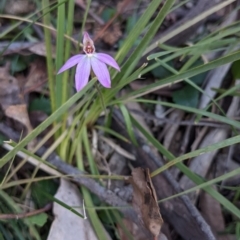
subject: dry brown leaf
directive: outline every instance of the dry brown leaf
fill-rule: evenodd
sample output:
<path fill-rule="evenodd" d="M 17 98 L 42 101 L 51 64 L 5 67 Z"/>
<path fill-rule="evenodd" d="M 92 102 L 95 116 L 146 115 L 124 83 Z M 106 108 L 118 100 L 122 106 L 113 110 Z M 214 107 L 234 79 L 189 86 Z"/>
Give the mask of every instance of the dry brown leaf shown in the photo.
<path fill-rule="evenodd" d="M 121 26 L 119 22 L 117 22 L 115 23 L 106 30 L 104 35 L 102 37 L 103 41 L 106 43 L 110 45 L 114 45 L 120 38 L 122 35 Z"/>
<path fill-rule="evenodd" d="M 6 108 L 5 111 L 6 116 L 7 116 L 22 123 L 27 129 L 27 130 L 29 134 L 32 130 L 32 127 L 30 122 L 27 110 L 27 108 L 26 104 L 20 104 L 16 105 L 11 105 Z"/>
<path fill-rule="evenodd" d="M 97 24 L 94 30 L 94 35 L 96 39 L 99 38 L 100 38 L 106 43 L 112 46 L 113 45 L 119 40 L 122 35 L 121 26 L 119 22 L 115 22 L 110 25 L 104 30 L 103 31 L 102 26 Z"/>
<path fill-rule="evenodd" d="M 123 0 L 125 1 L 120 1 L 117 3 L 117 7 L 116 8 L 118 13 L 120 13 L 122 15 L 127 12 L 129 14 L 126 16 L 130 16 L 128 15 L 132 14 L 133 11 L 136 3 L 134 0 Z"/>
<path fill-rule="evenodd" d="M 117 152 L 114 152 L 110 157 L 108 162 L 109 166 L 110 172 L 112 175 L 122 175 L 126 174 L 127 162 L 126 158 L 121 155 Z M 114 191 L 118 191 L 124 187 L 125 183 L 124 181 L 116 180 L 111 180 L 111 186 L 109 183 L 110 188 Z M 132 194 L 131 195 L 132 197 Z"/>
<path fill-rule="evenodd" d="M 134 240 L 146 240 L 146 237 L 144 233 L 139 229 L 140 227 L 131 221 L 127 219 L 123 219 L 122 221 L 125 226 L 129 231 L 132 235 Z M 128 240 L 129 238 L 126 234 L 126 232 L 119 226 L 118 225 L 118 230 L 120 237 L 121 240 Z M 162 233 L 161 232 L 157 239 L 158 240 L 168 240 L 166 236 Z"/>
<path fill-rule="evenodd" d="M 29 13 L 35 10 L 35 5 L 33 1 L 29 0 L 8 0 L 5 5 L 4 8 L 4 12 L 8 14 L 16 15 Z"/>
<path fill-rule="evenodd" d="M 48 115 L 42 111 L 38 110 L 33 110 L 35 111 L 30 111 L 29 114 L 30 121 L 34 129 L 36 127 L 48 118 Z M 47 128 L 47 132 L 45 134 L 50 131 L 51 128 Z"/>
<path fill-rule="evenodd" d="M 223 233 L 225 229 L 225 225 L 222 211 L 221 206 L 219 202 L 213 198 L 208 194 L 204 192 L 203 192 L 200 198 L 199 204 L 200 204 L 201 211 L 205 219 L 209 224 L 214 234 L 218 240 L 228 240 L 228 235 L 223 235 L 220 233 Z M 213 186 L 215 190 L 216 190 L 216 187 Z"/>
<path fill-rule="evenodd" d="M 10 75 L 9 73 L 10 63 L 7 63 L 4 67 L 0 68 L 0 103 L 5 114 L 7 116 L 22 123 L 27 129 L 28 133 L 33 130 L 29 119 L 29 118 L 26 105 L 24 102 L 23 96 L 20 93 L 19 85 L 18 84 L 17 79 Z"/>
<path fill-rule="evenodd" d="M 46 83 L 47 79 L 47 74 L 46 63 L 42 59 L 38 59 L 31 63 L 30 66 L 30 70 L 27 79 L 27 81 L 24 87 L 24 93 L 33 91 L 42 92 L 44 84 Z"/>
<path fill-rule="evenodd" d="M 46 57 L 47 53 L 46 55 L 46 46 L 44 42 L 40 42 L 38 43 L 37 43 L 29 48 L 29 52 L 30 51 L 33 53 L 37 54 L 37 55 Z M 52 57 L 55 58 L 56 56 L 56 50 L 54 46 L 52 46 Z"/>
<path fill-rule="evenodd" d="M 18 85 L 17 79 L 10 75 L 9 72 L 10 66 L 10 62 L 7 62 L 5 66 L 1 67 L 0 68 L 0 102 L 3 108 L 3 109 L 8 106 L 13 104 L 17 104 L 20 102 L 21 102 L 19 86 Z"/>
<path fill-rule="evenodd" d="M 150 177 L 149 170 L 150 169 L 136 168 L 132 170 L 132 176 L 130 179 L 131 184 L 132 182 L 133 190 L 133 206 L 137 213 L 140 220 L 147 229 L 151 232 L 155 239 L 159 236 L 162 224 L 163 224 L 163 220 L 160 213 L 155 190 Z"/>

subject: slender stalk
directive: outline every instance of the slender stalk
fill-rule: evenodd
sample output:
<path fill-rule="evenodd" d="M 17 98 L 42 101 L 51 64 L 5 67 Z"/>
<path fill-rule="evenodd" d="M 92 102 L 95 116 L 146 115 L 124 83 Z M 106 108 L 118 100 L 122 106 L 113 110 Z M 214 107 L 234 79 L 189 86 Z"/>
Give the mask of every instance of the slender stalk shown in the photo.
<path fill-rule="evenodd" d="M 65 20 L 65 7 L 64 0 L 58 0 L 58 5 L 59 3 L 58 9 L 57 28 L 57 32 L 56 55 L 56 67 L 57 71 L 63 64 L 64 48 L 64 40 Z M 62 94 L 63 90 L 62 75 L 56 75 L 56 92 L 54 93 L 56 97 L 56 108 L 59 108 L 62 104 Z"/>
<path fill-rule="evenodd" d="M 69 80 L 69 71 L 65 71 L 62 76 L 61 82 L 62 88 L 61 102 L 62 104 L 66 102 L 69 96 L 71 87 L 70 89 L 68 86 L 69 84 L 68 78 Z M 72 34 L 73 28 L 73 24 L 74 8 L 75 4 L 74 0 L 69 0 L 68 3 L 68 12 L 67 16 L 68 18 L 66 30 L 67 30 L 67 35 L 71 36 Z M 64 159 L 66 159 L 66 153 L 67 155 L 66 146 L 68 143 L 65 139 L 61 144 L 60 147 L 60 156 Z M 70 57 L 71 49 L 71 41 L 67 41 L 64 55 L 65 60 L 66 60 Z M 63 116 L 63 123 L 61 131 L 64 132 L 66 128 L 67 119 L 68 115 L 66 112 Z"/>
<path fill-rule="evenodd" d="M 50 30 L 46 28 L 44 28 L 44 34 L 46 49 L 47 57 L 47 66 L 48 78 L 48 82 L 50 93 L 51 107 L 53 113 L 56 110 L 54 85 L 55 85 L 54 76 L 53 77 L 54 70 L 52 56 L 51 36 Z M 51 24 L 50 20 L 49 5 L 49 0 L 42 0 L 43 14 L 44 15 L 43 18 L 44 25 L 50 26 L 49 25 Z"/>

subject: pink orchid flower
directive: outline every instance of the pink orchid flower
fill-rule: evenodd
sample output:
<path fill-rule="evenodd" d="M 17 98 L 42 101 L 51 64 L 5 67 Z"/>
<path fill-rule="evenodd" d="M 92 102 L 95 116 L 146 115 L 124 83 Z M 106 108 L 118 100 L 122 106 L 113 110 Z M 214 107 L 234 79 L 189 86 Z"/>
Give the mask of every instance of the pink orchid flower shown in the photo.
<path fill-rule="evenodd" d="M 109 72 L 107 66 L 108 65 L 114 68 L 120 72 L 120 68 L 117 63 L 110 55 L 102 53 L 96 53 L 95 50 L 94 44 L 92 40 L 89 36 L 87 32 L 84 32 L 83 37 L 83 51 L 87 54 L 78 54 L 68 59 L 64 65 L 60 69 L 57 74 L 59 74 L 76 65 L 77 65 L 76 69 L 75 78 L 75 84 L 77 91 L 80 91 L 88 82 L 91 70 L 92 69 L 100 83 L 106 88 L 111 88 L 111 81 Z"/>

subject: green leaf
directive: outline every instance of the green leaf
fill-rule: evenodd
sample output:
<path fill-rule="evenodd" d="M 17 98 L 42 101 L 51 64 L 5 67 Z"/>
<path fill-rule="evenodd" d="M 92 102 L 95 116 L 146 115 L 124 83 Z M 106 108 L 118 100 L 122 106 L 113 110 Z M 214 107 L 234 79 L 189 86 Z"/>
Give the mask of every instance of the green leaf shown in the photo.
<path fill-rule="evenodd" d="M 45 28 L 44 29 L 44 37 L 46 49 L 47 56 L 46 57 L 48 77 L 49 88 L 51 99 L 51 105 L 52 111 L 55 111 L 56 109 L 56 105 L 55 86 L 55 80 L 54 75 L 55 69 L 53 63 L 52 52 L 52 47 L 51 40 L 52 42 L 51 32 L 49 29 Z M 50 3 L 49 1 L 50 0 L 42 0 L 43 16 L 43 23 L 48 26 L 51 25 Z M 58 35 L 57 40 L 59 36 L 62 32 L 59 32 Z"/>
<path fill-rule="evenodd" d="M 24 59 L 25 58 L 20 57 L 17 55 L 12 59 L 11 64 L 11 72 L 13 73 L 22 71 L 26 69 L 27 68 L 27 64 Z"/>
<path fill-rule="evenodd" d="M 23 32 L 23 34 L 26 38 L 26 36 L 30 36 L 34 34 L 34 33 L 33 29 L 29 27 L 30 28 L 25 28 Z"/>
<path fill-rule="evenodd" d="M 102 19 L 106 22 L 108 21 L 115 15 L 116 11 L 115 9 L 107 8 L 105 8 L 102 13 L 101 15 Z"/>
<path fill-rule="evenodd" d="M 99 218 L 95 209 L 94 210 L 94 205 L 92 201 L 91 195 L 89 191 L 89 190 L 82 186 L 81 188 L 85 203 L 86 203 L 86 207 L 91 207 L 87 209 L 87 212 L 92 225 L 99 240 L 100 239 L 106 239 L 106 233 L 102 224 Z"/>
<path fill-rule="evenodd" d="M 205 72 L 203 73 L 202 73 L 192 77 L 190 80 L 195 83 L 195 84 L 200 85 L 204 82 L 205 78 L 208 73 L 209 72 Z"/>
<path fill-rule="evenodd" d="M 0 135 L 0 144 L 1 146 L 3 142 L 7 140 L 8 140 L 6 136 L 4 136 L 1 132 Z"/>
<path fill-rule="evenodd" d="M 236 60 L 238 61 L 233 62 L 231 69 L 231 71 L 235 79 L 240 79 L 240 60 Z"/>
<path fill-rule="evenodd" d="M 1 1 L 0 2 L 0 13 L 2 14 L 4 11 L 6 3 L 7 0 L 3 0 Z"/>
<path fill-rule="evenodd" d="M 200 85 L 204 82 L 205 78 L 208 73 L 209 72 L 204 72 L 199 74 L 198 74 L 194 76 L 190 79 L 191 81 L 198 85 Z M 193 67 L 197 67 L 205 63 L 203 61 L 201 58 L 197 60 L 192 66 Z"/>
<path fill-rule="evenodd" d="M 182 88 L 178 90 L 174 91 L 173 96 L 173 101 L 178 104 L 181 105 L 191 107 L 197 107 L 198 103 L 199 95 L 199 91 L 193 87 L 187 84 L 187 85 Z"/>
<path fill-rule="evenodd" d="M 53 197 L 45 192 L 42 192 L 45 194 L 46 198 L 50 199 L 50 200 L 55 202 L 62 206 L 63 207 L 67 209 L 78 216 L 82 218 L 83 218 L 85 217 L 73 208 L 73 207 L 66 204 L 62 201 L 61 201 L 58 199 L 54 197 Z"/>
<path fill-rule="evenodd" d="M 64 43 L 64 39 L 65 21 L 65 17 L 66 19 L 65 12 L 66 8 L 64 0 L 58 0 L 58 7 L 57 22 L 57 26 L 58 32 L 57 30 L 56 45 L 56 58 L 55 62 L 56 66 L 56 69 L 60 69 L 64 62 L 64 52 L 65 48 Z M 56 107 L 59 108 L 62 104 L 62 94 L 63 92 L 62 75 L 58 74 L 56 75 L 55 90 L 55 94 L 54 94 L 56 98 Z"/>
<path fill-rule="evenodd" d="M 45 180 L 43 181 L 39 181 L 38 183 L 34 183 L 32 186 L 32 197 L 34 201 L 37 205 L 40 208 L 44 207 L 48 202 L 49 204 L 49 200 L 50 199 L 46 198 L 45 194 L 42 193 L 45 192 L 52 196 L 56 193 L 58 187 L 56 182 L 52 180 Z"/>
<path fill-rule="evenodd" d="M 42 97 L 43 98 L 36 98 L 32 101 L 30 102 L 29 109 L 30 113 L 32 111 L 37 111 L 35 110 L 41 111 L 47 114 L 48 115 L 52 114 L 51 113 L 51 107 L 50 100 L 46 98 Z"/>
<path fill-rule="evenodd" d="M 107 133 L 125 142 L 129 142 L 129 140 L 120 134 L 114 131 L 108 127 L 99 126 L 95 126 L 95 128 L 103 131 L 106 133 Z"/>
<path fill-rule="evenodd" d="M 138 18 L 137 14 L 136 13 L 135 11 L 133 14 L 134 15 L 132 15 L 127 19 L 126 30 L 127 33 L 130 33 L 135 26 L 137 22 Z"/>
<path fill-rule="evenodd" d="M 3 236 L 0 231 L 0 240 L 4 240 Z"/>
<path fill-rule="evenodd" d="M 236 236 L 238 240 L 240 237 L 240 222 L 237 222 L 236 225 Z"/>
<path fill-rule="evenodd" d="M 131 120 L 131 118 L 127 109 L 123 104 L 119 104 L 119 107 L 123 115 L 126 125 L 128 134 L 133 144 L 134 143 L 136 147 L 138 144 L 134 134 L 133 127 Z"/>
<path fill-rule="evenodd" d="M 45 213 L 40 213 L 40 214 L 28 217 L 27 220 L 31 221 L 29 222 L 40 227 L 42 227 L 47 221 L 48 215 Z"/>
<path fill-rule="evenodd" d="M 171 76 L 171 71 L 170 71 L 163 66 L 159 66 L 155 68 L 150 72 L 154 75 L 154 77 L 161 79 L 166 78 Z M 173 66 L 173 61 L 171 61 L 167 64 L 170 65 L 172 68 Z"/>

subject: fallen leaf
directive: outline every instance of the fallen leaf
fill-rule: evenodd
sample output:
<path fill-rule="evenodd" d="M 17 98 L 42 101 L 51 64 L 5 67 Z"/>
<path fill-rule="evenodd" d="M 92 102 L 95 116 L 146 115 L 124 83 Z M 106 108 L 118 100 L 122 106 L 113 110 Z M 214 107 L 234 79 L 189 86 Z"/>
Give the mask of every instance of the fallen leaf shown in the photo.
<path fill-rule="evenodd" d="M 37 43 L 34 45 L 28 48 L 28 50 L 32 52 L 33 53 L 37 54 L 37 55 L 46 57 L 47 56 L 46 51 L 46 47 L 45 42 L 41 42 Z M 52 57 L 55 58 L 56 56 L 56 50 L 54 46 L 51 46 L 52 50 Z"/>
<path fill-rule="evenodd" d="M 121 26 L 119 22 L 117 22 L 115 23 L 107 29 L 106 29 L 105 33 L 102 37 L 102 40 L 106 43 L 112 46 L 113 45 L 119 40 L 122 35 Z"/>
<path fill-rule="evenodd" d="M 35 4 L 30 0 L 8 0 L 5 5 L 4 8 L 4 12 L 8 14 L 17 15 L 29 13 L 35 10 Z"/>
<path fill-rule="evenodd" d="M 42 111 L 40 110 L 33 110 L 32 112 L 31 106 L 30 104 L 30 109 L 29 116 L 31 123 L 33 127 L 34 128 L 35 128 L 44 121 L 48 118 L 48 115 Z M 48 129 L 47 127 L 47 132 L 45 132 L 46 135 L 47 133 L 51 128 L 51 125 Z"/>
<path fill-rule="evenodd" d="M 201 211 L 202 214 L 207 222 L 211 228 L 211 229 L 218 240 L 229 240 L 229 234 L 223 234 L 226 228 L 223 215 L 222 209 L 220 204 L 218 201 L 208 194 L 204 192 L 202 192 L 202 193 L 199 200 L 199 204 Z M 216 190 L 215 186 L 212 187 Z"/>
<path fill-rule="evenodd" d="M 121 38 L 122 34 L 121 27 L 119 23 L 118 22 L 111 24 L 105 29 L 104 30 L 100 24 L 96 24 L 96 26 L 94 30 L 94 36 L 96 36 L 95 39 L 101 38 L 104 42 L 112 46 Z"/>
<path fill-rule="evenodd" d="M 116 8 L 118 13 L 122 14 L 126 12 L 128 12 L 128 15 L 134 14 L 133 13 L 136 2 L 132 0 L 125 0 L 123 1 L 119 1 Z"/>
<path fill-rule="evenodd" d="M 137 225 L 131 221 L 127 219 L 123 219 L 122 221 L 125 226 L 129 231 L 131 234 L 134 240 L 146 240 L 146 235 L 141 231 L 140 226 Z M 128 240 L 129 238 L 124 230 L 119 226 L 118 225 L 118 230 L 120 237 L 121 240 Z M 157 239 L 158 240 L 168 240 L 166 236 L 162 233 L 161 232 Z"/>
<path fill-rule="evenodd" d="M 5 115 L 9 117 L 22 123 L 27 129 L 27 130 L 29 134 L 32 130 L 32 128 L 27 111 L 27 107 L 26 104 L 19 104 L 17 105 L 12 105 L 8 106 L 5 110 Z"/>
<path fill-rule="evenodd" d="M 55 216 L 55 220 L 53 222 L 47 239 L 52 240 L 56 239 L 57 240 L 78 240 L 82 239 L 87 240 L 97 240 L 96 236 L 89 221 L 78 216 L 74 213 L 55 202 L 53 206 L 53 212 Z M 76 211 L 83 215 L 83 211 L 79 207 L 83 206 L 82 198 L 79 191 L 75 185 L 65 179 L 61 179 L 61 183 L 59 188 L 55 196 L 59 200 L 63 202 L 69 206 L 72 206 L 74 209 Z"/>
<path fill-rule="evenodd" d="M 2 42 L 2 40 L 0 46 L 0 51 L 2 55 L 2 57 L 8 55 L 12 55 L 17 53 L 22 54 L 20 53 L 25 53 L 25 50 L 29 48 L 31 46 L 36 44 L 32 42 L 18 41 L 13 41 L 15 42 L 10 41 L 6 41 Z M 18 57 L 17 54 L 16 57 Z"/>
<path fill-rule="evenodd" d="M 111 175 L 122 175 L 126 174 L 126 170 L 128 161 L 127 161 L 125 157 L 124 157 L 117 152 L 114 152 L 110 157 L 108 163 L 109 171 Z M 108 185 L 111 190 L 116 191 L 117 191 L 123 188 L 125 184 L 124 181 L 118 180 L 110 180 L 112 181 L 108 181 Z M 132 197 L 132 194 L 131 195 Z"/>
<path fill-rule="evenodd" d="M 10 66 L 10 62 L 7 62 L 4 67 L 0 67 L 0 102 L 3 108 L 3 109 L 7 106 L 20 103 L 21 101 L 20 94 L 20 90 L 18 84 L 17 79 L 12 76 L 9 74 Z"/>
<path fill-rule="evenodd" d="M 24 92 L 30 92 L 34 91 L 38 92 L 42 92 L 44 86 L 47 81 L 47 73 L 46 64 L 43 60 L 38 58 L 37 60 L 30 64 L 30 69 L 29 73 L 27 77 L 27 81 L 24 87 Z"/>
<path fill-rule="evenodd" d="M 22 95 L 21 95 L 19 86 L 16 78 L 15 78 L 9 74 L 10 65 L 11 64 L 7 62 L 5 66 L 0 68 L 0 103 L 4 111 L 5 115 L 13 119 L 22 123 L 27 129 L 28 133 L 32 131 L 32 127 L 29 118 L 27 110 L 27 107 L 25 103 Z"/>
<path fill-rule="evenodd" d="M 132 172 L 132 176 L 130 179 L 131 184 L 132 182 L 133 190 L 133 206 L 137 213 L 140 220 L 147 229 L 151 232 L 155 239 L 159 236 L 161 228 L 163 221 L 160 213 L 155 190 L 150 177 L 149 173 L 149 169 L 138 168 L 134 168 Z"/>
<path fill-rule="evenodd" d="M 37 225 L 37 226 L 41 227 L 47 222 L 48 216 L 46 213 L 41 213 L 36 215 L 35 215 L 27 218 L 27 220 L 33 224 Z"/>

